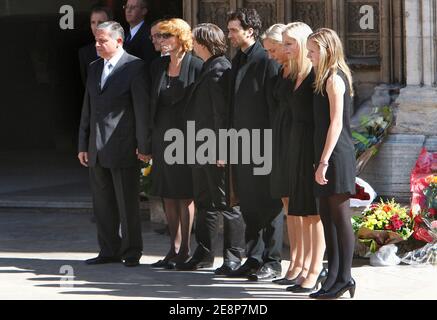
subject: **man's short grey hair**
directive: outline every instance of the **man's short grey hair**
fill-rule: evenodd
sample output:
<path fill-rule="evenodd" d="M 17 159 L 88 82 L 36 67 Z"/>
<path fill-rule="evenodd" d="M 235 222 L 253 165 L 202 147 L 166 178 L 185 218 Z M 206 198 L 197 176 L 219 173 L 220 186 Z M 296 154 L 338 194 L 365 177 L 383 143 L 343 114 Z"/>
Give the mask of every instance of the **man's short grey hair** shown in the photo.
<path fill-rule="evenodd" d="M 98 25 L 97 30 L 104 30 L 109 31 L 111 37 L 115 40 L 119 38 L 121 38 L 124 43 L 125 37 L 125 35 L 123 27 L 117 22 L 113 21 L 108 21 L 102 23 Z"/>

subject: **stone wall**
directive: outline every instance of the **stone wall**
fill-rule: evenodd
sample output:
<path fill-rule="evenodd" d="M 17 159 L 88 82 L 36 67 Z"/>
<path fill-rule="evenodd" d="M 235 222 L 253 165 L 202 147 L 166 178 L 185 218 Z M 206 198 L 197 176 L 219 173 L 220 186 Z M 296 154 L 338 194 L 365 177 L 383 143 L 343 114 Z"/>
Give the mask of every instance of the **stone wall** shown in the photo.
<path fill-rule="evenodd" d="M 262 0 L 184 0 L 184 18 L 193 25 L 202 22 L 214 22 L 226 31 L 226 13 L 240 7 L 256 8 L 263 18 L 263 24 L 265 28 L 275 23 L 288 23 L 292 21 L 302 21 L 308 24 L 314 29 L 325 26 L 336 30 L 344 42 L 349 62 L 354 72 L 355 85 L 357 94 L 356 107 L 372 96 L 374 87 L 382 83 L 392 84 L 405 82 L 405 75 L 404 71 L 403 0 Z M 236 52 L 231 50 L 230 57 Z"/>
<path fill-rule="evenodd" d="M 409 200 L 410 194 L 410 173 L 423 146 L 432 151 L 437 151 L 437 58 L 436 54 L 437 42 L 437 4 L 435 0 L 405 0 L 405 42 L 407 86 L 400 91 L 399 97 L 394 105 L 396 116 L 395 124 L 390 135 L 382 147 L 379 153 L 369 164 L 363 173 L 362 177 L 372 184 L 380 195 L 393 196 L 402 200 Z"/>

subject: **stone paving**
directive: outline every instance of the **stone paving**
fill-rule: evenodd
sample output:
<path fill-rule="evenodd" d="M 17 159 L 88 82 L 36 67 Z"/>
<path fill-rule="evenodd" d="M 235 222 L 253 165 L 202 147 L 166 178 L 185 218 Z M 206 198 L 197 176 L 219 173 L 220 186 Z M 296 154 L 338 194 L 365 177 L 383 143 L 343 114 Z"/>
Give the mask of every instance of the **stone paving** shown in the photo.
<path fill-rule="evenodd" d="M 158 225 L 143 221 L 144 254 L 141 260 L 141 266 L 134 268 L 127 268 L 120 264 L 115 264 L 100 266 L 86 266 L 82 260 L 96 256 L 97 249 L 95 227 L 90 221 L 90 214 L 72 212 L 68 213 L 16 212 L 1 211 L 0 216 L 0 299 L 67 299 L 91 300 L 98 299 L 266 299 L 289 299 L 304 300 L 308 299 L 306 295 L 291 294 L 281 287 L 268 282 L 250 282 L 244 279 L 231 279 L 215 276 L 212 269 L 199 272 L 188 272 L 151 269 L 149 265 L 159 259 L 168 248 L 168 237 L 152 232 Z M 414 267 L 405 265 L 393 267 L 373 267 L 369 265 L 369 260 L 354 260 L 353 275 L 357 282 L 356 299 L 397 300 L 437 299 L 437 267 Z M 288 266 L 287 248 L 284 249 L 283 269 Z M 218 258 L 215 262 L 215 267 L 221 265 L 222 259 Z"/>

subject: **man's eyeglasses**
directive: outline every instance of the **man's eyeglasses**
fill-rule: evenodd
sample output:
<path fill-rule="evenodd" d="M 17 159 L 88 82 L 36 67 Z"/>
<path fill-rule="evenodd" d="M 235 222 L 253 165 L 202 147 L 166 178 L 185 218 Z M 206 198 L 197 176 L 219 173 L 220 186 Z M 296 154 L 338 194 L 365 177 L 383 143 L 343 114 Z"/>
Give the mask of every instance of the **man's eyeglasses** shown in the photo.
<path fill-rule="evenodd" d="M 125 10 L 134 10 L 138 8 L 142 8 L 142 6 L 136 5 L 128 6 L 130 5 L 124 5 L 123 8 Z"/>

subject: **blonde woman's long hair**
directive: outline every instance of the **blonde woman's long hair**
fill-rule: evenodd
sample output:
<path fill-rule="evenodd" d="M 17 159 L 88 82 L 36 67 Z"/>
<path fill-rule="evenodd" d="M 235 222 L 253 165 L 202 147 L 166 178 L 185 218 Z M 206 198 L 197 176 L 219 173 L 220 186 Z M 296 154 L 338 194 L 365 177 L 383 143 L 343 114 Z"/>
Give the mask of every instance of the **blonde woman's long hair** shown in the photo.
<path fill-rule="evenodd" d="M 354 95 L 352 73 L 346 62 L 342 43 L 338 35 L 334 30 L 327 28 L 322 28 L 317 30 L 309 36 L 309 40 L 311 40 L 318 45 L 320 52 L 320 57 L 318 67 L 316 68 L 315 93 L 323 95 L 325 90 L 326 82 L 331 75 L 336 74 L 340 70 L 344 73 L 347 78 L 351 97 Z"/>
<path fill-rule="evenodd" d="M 285 35 L 296 40 L 299 46 L 299 54 L 297 58 L 289 60 L 289 78 L 294 81 L 298 79 L 298 77 L 305 79 L 311 71 L 312 67 L 312 63 L 308 57 L 307 40 L 309 36 L 313 32 L 311 28 L 306 24 L 302 22 L 294 22 L 287 25 L 283 33 Z"/>

